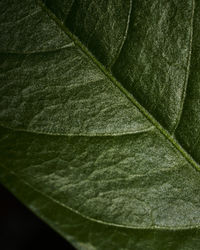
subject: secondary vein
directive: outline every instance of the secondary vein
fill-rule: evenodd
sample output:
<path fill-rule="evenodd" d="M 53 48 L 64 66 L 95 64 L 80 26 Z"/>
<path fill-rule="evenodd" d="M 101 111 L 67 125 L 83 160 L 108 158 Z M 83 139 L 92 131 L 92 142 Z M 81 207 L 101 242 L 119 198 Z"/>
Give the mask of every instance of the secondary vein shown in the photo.
<path fill-rule="evenodd" d="M 187 87 L 189 79 L 190 68 L 191 60 L 192 49 L 193 33 L 193 22 L 194 18 L 195 4 L 195 0 L 192 0 L 192 5 L 191 22 L 191 26 L 189 42 L 189 48 L 187 60 L 187 65 L 186 70 L 184 84 L 181 99 L 180 107 L 179 112 L 177 116 L 176 122 L 173 129 L 172 130 L 173 135 L 177 129 L 181 119 L 184 107 L 184 105 L 186 94 Z"/>
<path fill-rule="evenodd" d="M 111 63 L 112 64 L 108 67 L 112 68 L 115 64 L 120 55 L 125 42 L 126 41 L 129 27 L 130 20 L 131 16 L 132 8 L 132 0 L 130 0 L 129 3 L 129 10 L 127 18 L 127 21 L 124 33 L 124 36 L 120 45 L 118 49 L 118 51 L 115 57 Z"/>

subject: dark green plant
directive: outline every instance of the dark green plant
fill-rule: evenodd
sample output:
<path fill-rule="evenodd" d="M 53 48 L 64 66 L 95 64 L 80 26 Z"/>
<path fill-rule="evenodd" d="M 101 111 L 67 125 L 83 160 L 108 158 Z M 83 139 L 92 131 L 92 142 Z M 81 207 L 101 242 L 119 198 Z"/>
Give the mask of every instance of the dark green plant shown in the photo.
<path fill-rule="evenodd" d="M 196 250 L 200 248 L 200 76 L 200 1 L 190 0 L 98 0 L 49 0 L 43 1 L 23 0 L 1 0 L 0 5 L 0 39 L 1 49 L 0 96 L 1 153 L 0 166 L 0 181 L 5 186 L 35 213 L 74 245 L 77 249 L 120 250 Z"/>

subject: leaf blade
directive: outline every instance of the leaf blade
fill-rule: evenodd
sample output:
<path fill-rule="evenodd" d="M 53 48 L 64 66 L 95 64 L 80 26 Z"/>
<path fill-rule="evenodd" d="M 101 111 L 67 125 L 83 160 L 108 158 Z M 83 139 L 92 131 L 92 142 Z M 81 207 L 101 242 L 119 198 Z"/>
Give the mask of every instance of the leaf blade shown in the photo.
<path fill-rule="evenodd" d="M 31 159 L 34 159 L 38 158 L 33 155 L 31 157 L 31 153 L 33 153 L 33 150 L 28 151 L 32 146 L 32 150 L 34 145 L 31 135 L 25 135 L 25 132 L 23 136 L 21 135 L 24 133 L 18 132 L 11 132 L 11 137 L 13 136 L 12 140 L 10 140 L 10 132 L 5 132 L 5 130 L 4 130 L 2 138 L 3 143 L 2 144 L 4 155 L 2 155 L 3 163 L 4 164 L 8 165 L 12 170 L 12 171 L 16 171 L 17 175 L 28 179 L 25 179 L 35 187 L 41 187 L 41 189 L 44 189 L 43 183 L 45 183 L 45 193 L 52 196 L 51 187 L 52 189 L 52 183 L 55 184 L 59 184 L 60 181 L 58 181 L 50 182 L 51 178 L 50 176 L 47 176 L 52 174 L 51 171 L 55 171 L 55 169 L 51 165 L 47 165 L 52 162 L 51 161 L 52 154 L 52 150 L 48 150 L 44 148 L 47 147 L 51 147 L 51 145 L 50 140 L 54 140 L 51 135 L 49 141 L 47 139 L 46 144 L 44 139 L 38 140 L 38 143 L 36 143 L 36 149 L 39 145 L 48 154 L 43 157 L 44 163 L 47 162 L 47 164 L 44 169 L 45 169 L 44 178 L 40 185 L 39 183 L 38 185 L 38 178 L 37 174 L 41 175 L 42 177 L 43 170 L 37 167 L 37 163 L 32 162 L 34 163 L 33 164 L 36 168 L 30 166 L 30 162 L 27 162 Z M 144 152 L 148 152 L 149 148 L 156 151 L 151 151 L 150 150 L 148 158 L 147 156 L 146 159 L 147 162 L 143 165 L 143 168 L 146 164 L 148 166 L 142 171 L 147 171 L 152 170 L 153 167 L 157 167 L 158 166 L 150 165 L 152 156 L 156 155 L 156 153 L 154 152 L 161 152 L 161 148 L 164 146 L 165 149 L 161 155 L 159 162 L 159 164 L 163 164 L 162 159 L 166 157 L 164 157 L 166 148 L 167 148 L 166 144 L 168 145 L 169 143 L 169 151 L 172 153 L 167 152 L 166 154 L 168 157 L 172 154 L 172 158 L 168 165 L 173 165 L 175 161 L 176 163 L 177 161 L 181 168 L 181 166 L 186 166 L 183 169 L 182 173 L 177 172 L 175 176 L 176 177 L 178 176 L 179 181 L 178 181 L 174 179 L 174 184 L 177 189 L 177 183 L 182 183 L 183 181 L 183 177 L 182 175 L 184 170 L 188 168 L 188 177 L 189 175 L 193 176 L 194 183 L 195 187 L 189 185 L 193 185 L 189 182 L 184 188 L 183 192 L 183 196 L 187 197 L 188 193 L 188 192 L 187 188 L 190 186 L 190 192 L 194 192 L 195 189 L 197 194 L 196 200 L 197 199 L 196 201 L 192 200 L 192 204 L 198 204 L 198 199 L 199 195 L 198 188 L 198 173 L 195 172 L 195 169 L 192 169 L 190 165 L 180 154 L 177 150 L 177 142 L 174 141 L 174 137 L 169 139 L 169 134 L 162 129 L 159 124 L 154 121 L 152 117 L 144 110 L 141 112 L 147 117 L 154 123 L 156 132 L 154 130 L 154 136 L 150 136 L 152 141 L 153 140 L 155 141 L 148 144 L 148 149 L 144 150 Z M 87 152 L 86 154 L 78 152 L 76 154 L 72 154 L 73 155 L 83 155 L 83 159 L 87 162 L 95 162 L 95 158 L 98 159 L 97 155 L 102 156 L 100 152 L 105 145 L 104 146 L 106 140 L 111 140 L 115 141 L 119 140 L 119 136 L 115 136 L 115 137 L 111 139 L 109 138 L 103 138 L 103 142 L 101 144 L 98 140 L 102 140 L 101 136 L 98 138 L 89 138 L 88 140 L 94 141 L 92 142 L 94 143 L 88 143 L 84 144 L 83 141 L 87 139 L 84 138 L 79 138 L 80 142 L 80 143 L 73 142 L 74 138 L 68 139 L 70 138 L 65 139 L 65 147 L 66 145 L 66 141 L 71 139 L 72 143 L 67 143 L 67 145 L 75 145 L 77 146 L 75 150 L 80 150 L 78 149 L 78 145 L 82 145 L 82 149 L 84 153 L 84 150 L 89 150 L 88 145 L 92 145 L 91 153 L 87 155 Z M 100 67 L 102 73 L 103 71 L 106 76 L 109 76 L 110 80 L 111 81 L 116 85 L 118 90 L 116 90 L 115 95 L 120 96 L 120 94 L 119 88 L 124 95 L 125 93 L 126 99 L 128 97 L 137 108 L 142 109 L 142 107 L 134 100 L 132 96 L 131 96 L 119 85 L 113 77 L 96 61 L 95 62 L 95 67 Z M 104 153 L 102 158 L 99 165 L 100 167 L 100 172 L 102 175 L 102 168 L 101 170 L 103 160 L 114 159 L 123 158 L 122 155 L 116 155 L 120 153 L 119 149 L 119 145 L 121 150 L 123 153 L 123 149 L 121 139 L 120 140 L 120 141 L 116 144 L 118 148 L 115 152 L 114 156 L 112 159 L 112 155 L 109 150 L 110 148 L 114 148 L 113 144 L 106 143 L 107 146 L 105 151 L 109 153 L 108 154 L 106 158 Z M 107 209 L 108 210 L 112 205 L 112 203 L 110 200 L 110 196 L 103 200 L 108 202 L 105 208 L 101 207 L 100 212 L 96 211 L 92 211 L 94 206 L 95 206 L 96 202 L 92 203 L 92 207 L 90 207 L 87 203 L 87 207 L 82 210 L 82 214 L 84 214 L 83 211 L 88 212 L 91 216 L 91 218 L 95 218 L 99 219 L 98 215 L 99 216 L 102 216 L 105 211 L 103 210 Z M 192 209 L 188 209 L 189 207 L 185 206 L 183 214 L 180 213 L 176 216 L 180 219 L 179 226 L 182 221 L 182 218 L 187 218 L 188 222 L 192 221 L 193 220 L 194 222 L 198 222 L 198 217 L 192 217 L 194 213 L 193 214 Z M 140 166 L 139 170 L 141 170 L 141 166 L 137 164 L 132 164 L 131 160 L 130 162 L 129 162 L 124 165 L 128 167 L 129 172 L 127 171 L 123 176 L 121 171 L 120 173 L 119 173 L 123 180 L 123 181 L 126 180 L 126 176 L 131 172 L 134 175 L 137 169 L 134 169 L 130 167 L 133 166 Z M 143 147 L 139 148 L 134 148 L 132 144 L 129 146 L 125 146 L 125 151 L 129 149 L 130 150 L 134 150 L 129 152 L 130 156 L 134 153 L 137 155 L 136 159 L 141 160 L 138 156 L 142 155 Z M 142 123 L 146 121 L 148 131 L 138 131 L 143 133 L 137 133 L 136 135 L 132 135 L 132 138 L 140 138 L 141 136 L 142 135 L 152 133 L 151 125 L 150 125 L 149 121 L 145 118 Z M 105 170 L 106 170 L 101 177 L 98 176 L 99 172 L 97 171 L 94 175 L 93 177 L 98 179 L 99 180 L 103 179 L 109 176 L 108 167 L 112 162 L 108 161 L 105 166 Z M 119 204 L 124 204 L 124 202 L 123 197 L 127 197 L 123 194 L 118 197 L 115 198 L 119 198 L 123 199 L 121 201 L 117 200 L 113 203 L 114 204 L 116 204 L 115 207 L 118 207 Z M 137 223 L 136 216 L 134 215 L 135 216 L 131 216 L 130 221 L 131 223 L 136 225 Z M 65 151 L 63 156 L 67 157 L 66 156 L 67 151 L 68 153 L 68 157 L 71 155 L 71 146 L 69 146 L 69 148 Z M 128 140 L 128 145 L 131 143 L 136 143 L 137 146 L 141 144 L 142 143 L 138 143 L 138 140 L 133 139 L 135 140 Z M 118 165 L 115 162 L 114 164 L 117 168 L 117 170 L 123 170 L 123 167 Z M 84 189 L 82 185 L 79 189 L 80 190 L 84 190 L 84 192 L 88 192 L 89 188 L 87 187 L 85 188 Z M 74 191 L 70 194 L 70 192 L 66 190 L 65 190 L 65 192 L 69 192 L 67 196 L 72 197 L 74 193 L 78 193 Z M 93 58 L 86 49 L 82 50 L 87 53 L 88 58 Z M 65 176 L 64 181 L 65 182 L 66 182 L 70 175 L 69 176 L 69 173 L 63 175 Z M 94 173 L 97 169 L 92 165 L 90 165 L 89 167 L 90 171 L 92 168 L 94 171 Z M 163 135 L 160 134 L 160 132 L 164 133 L 165 139 L 168 138 L 167 141 L 163 142 Z M 27 144 L 24 142 L 26 141 L 24 138 L 23 144 L 23 146 L 21 142 L 22 142 L 21 139 L 26 137 L 30 139 L 27 139 Z M 134 109 L 132 109 L 131 113 L 138 113 L 138 111 L 136 112 L 137 109 L 134 106 Z M 37 155 L 42 152 L 39 147 L 36 151 Z M 191 217 L 188 217 L 188 214 L 185 213 L 189 211 L 187 210 L 191 210 Z M 56 153 L 60 153 L 62 147 L 56 147 L 58 152 Z M 169 201 L 170 200 L 165 200 L 166 204 L 169 206 L 171 205 Z M 98 243 L 91 243 L 97 248 L 99 248 Z M 10 147 L 12 141 L 15 141 L 16 145 L 12 145 L 11 150 Z M 13 154 L 12 162 L 10 162 L 9 156 Z M 87 179 L 87 173 L 81 173 L 84 175 L 84 179 Z M 78 207 L 80 206 L 79 200 L 77 204 L 76 202 L 74 205 Z M 114 216 L 113 220 L 120 219 L 120 217 Z M 169 223 L 173 223 L 178 221 L 177 217 L 176 220 L 173 220 Z M 60 141 L 57 138 L 56 141 L 53 143 L 54 145 Z M 138 185 L 142 188 L 142 182 L 140 181 Z M 112 213 L 108 212 L 106 215 L 107 216 L 109 217 Z M 198 228 L 199 224 L 194 223 L 192 226 L 197 226 Z M 133 191 L 137 188 L 133 188 L 131 193 L 135 195 Z M 1 176 L 5 175 L 4 174 L 2 169 L 1 172 Z M 160 219 L 161 225 L 162 223 L 162 219 L 165 217 L 161 216 L 163 217 Z M 87 157 L 94 157 L 88 160 L 87 159 L 86 161 Z M 137 208 L 135 208 L 133 212 L 137 212 Z M 40 135 L 37 136 L 43 138 L 45 137 L 41 135 Z M 188 180 L 186 176 L 185 182 L 187 183 Z M 82 196 L 87 197 L 87 193 L 86 193 Z M 128 217 L 124 216 L 127 217 L 122 219 L 126 221 Z M 66 170 L 66 164 L 64 168 L 63 166 L 63 170 Z M 56 196 L 56 200 L 59 200 L 60 198 Z M 68 158 L 67 162 L 68 162 L 72 161 Z M 165 159 L 164 163 L 166 163 L 168 159 Z M 73 174 L 71 175 L 73 175 L 77 177 L 79 175 Z M 151 185 L 153 185 L 153 181 L 150 181 Z M 161 182 L 158 187 L 162 187 Z M 174 217 L 174 215 L 172 209 L 171 213 Z M 19 155 L 23 152 L 24 156 Z M 177 200 L 178 193 L 176 193 L 176 198 Z M 141 214 L 142 210 L 141 208 L 139 212 Z M 136 242 L 132 242 L 131 244 L 136 244 Z M 187 226 L 191 227 L 191 225 L 190 226 L 189 222 Z M 122 95 L 119 99 L 123 99 Z M 114 123 L 112 120 L 111 124 L 113 125 Z M 94 152 L 98 152 L 96 156 Z M 114 175 L 114 171 L 112 171 L 112 175 Z M 167 193 L 170 199 L 169 195 L 170 191 Z M 130 212 L 128 208 L 126 212 Z M 76 41 L 77 45 L 80 42 Z M 108 187 L 106 187 L 105 190 L 108 190 Z M 94 166 L 97 168 L 98 164 Z M 144 192 L 147 194 L 148 190 Z M 184 227 L 182 223 L 181 228 Z M 102 202 L 101 200 L 99 204 L 103 203 Z M 129 120 L 125 122 L 125 123 L 129 122 Z M 118 182 L 118 180 L 117 179 L 116 186 Z M 100 188 L 97 192 L 97 194 L 100 190 Z M 175 229 L 174 225 L 172 229 Z M 173 244 L 176 244 L 174 240 Z M 97 149 L 95 149 L 95 144 L 96 146 Z M 68 165 L 67 167 L 67 168 L 69 172 Z M 171 189 L 169 188 L 168 187 L 168 191 Z M 188 206 L 189 206 L 189 201 L 186 202 L 188 202 Z M 132 121 L 130 123 L 132 126 Z M 97 142 L 96 142 L 93 140 L 97 140 Z M 167 166 L 164 166 L 164 170 L 165 168 Z M 45 181 L 45 176 L 47 177 Z M 129 248 L 132 246 L 130 244 Z M 178 145 L 179 150 L 180 152 L 180 149 Z M 126 107 L 127 109 L 127 105 L 126 103 Z M 135 114 L 133 117 L 135 118 Z M 175 146 L 176 148 L 174 148 L 174 144 Z M 126 195 L 129 193 L 125 193 Z M 148 200 L 146 197 L 146 201 Z M 70 201 L 66 201 L 66 203 L 68 202 Z M 177 207 L 179 207 L 179 203 Z M 147 225 L 149 222 L 145 224 Z M 166 227 L 166 223 L 164 223 L 165 225 Z M 82 44 L 81 47 L 83 48 Z M 197 210 L 195 211 L 198 211 L 198 207 Z M 141 224 L 141 220 L 140 223 L 138 224 Z M 183 152 L 183 155 L 185 156 Z M 127 152 L 124 153 L 127 154 Z M 145 182 L 148 183 L 148 181 Z M 127 187 L 126 190 L 128 190 Z M 90 200 L 90 198 L 87 199 Z M 137 120 L 139 119 L 134 119 Z M 26 130 L 26 125 L 25 128 Z M 151 146 L 154 145 L 153 147 Z M 27 156 L 28 158 L 25 157 Z M 62 163 L 61 166 L 62 168 Z M 199 165 L 194 165 L 197 166 Z M 6 181 L 5 184 L 6 186 Z M 142 198 L 141 196 L 140 199 Z M 74 210 L 76 209 L 75 207 Z M 122 215 L 121 218 L 123 217 Z M 105 217 L 105 213 L 104 216 Z"/>
<path fill-rule="evenodd" d="M 53 202 L 39 193 L 34 191 L 30 186 L 26 184 L 12 173 L 6 172 L 0 175 L 1 182 L 10 190 L 25 204 L 31 204 L 31 210 L 57 231 L 59 233 L 67 240 L 71 242 L 77 249 L 99 249 L 99 250 L 103 249 L 107 250 L 119 248 L 132 249 L 133 245 L 136 250 L 148 249 L 157 250 L 181 249 L 182 250 L 186 248 L 191 249 L 196 249 L 199 245 L 199 230 L 197 229 L 176 231 L 150 230 L 134 230 L 119 228 L 114 228 L 111 226 L 107 227 L 98 223 L 88 221 L 64 208 L 58 204 Z M 62 220 L 62 230 L 60 230 L 59 224 L 54 222 Z M 38 206 L 38 202 L 44 205 L 42 207 Z M 111 239 L 109 242 L 101 239 Z M 52 210 L 58 212 L 52 214 Z M 63 214 L 62 218 L 59 217 Z"/>

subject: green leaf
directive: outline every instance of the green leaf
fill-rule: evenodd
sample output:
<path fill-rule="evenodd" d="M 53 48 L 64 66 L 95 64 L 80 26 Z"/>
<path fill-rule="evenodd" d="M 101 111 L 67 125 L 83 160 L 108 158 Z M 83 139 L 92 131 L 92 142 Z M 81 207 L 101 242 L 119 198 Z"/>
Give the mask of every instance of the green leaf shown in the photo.
<path fill-rule="evenodd" d="M 78 249 L 100 249 L 173 250 L 198 249 L 200 245 L 200 185 L 199 166 L 200 156 L 199 147 L 200 119 L 199 115 L 200 86 L 199 19 L 198 12 L 200 5 L 191 1 L 135 1 L 132 8 L 131 1 L 114 0 L 104 1 L 35 1 L 3 0 L 0 4 L 1 33 L 0 112 L 1 137 L 0 181 L 33 211 L 73 244 Z"/>

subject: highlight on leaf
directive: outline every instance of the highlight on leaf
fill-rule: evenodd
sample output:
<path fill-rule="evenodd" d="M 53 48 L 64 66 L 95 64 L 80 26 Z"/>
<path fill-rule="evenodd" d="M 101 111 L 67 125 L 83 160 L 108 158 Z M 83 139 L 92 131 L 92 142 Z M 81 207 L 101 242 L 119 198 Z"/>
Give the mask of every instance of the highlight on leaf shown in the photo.
<path fill-rule="evenodd" d="M 0 182 L 13 193 L 16 197 L 67 240 L 77 249 L 114 250 L 118 249 L 155 250 L 171 250 L 198 249 L 200 245 L 200 165 L 200 112 L 200 46 L 200 19 L 199 15 L 200 3 L 194 0 L 186 1 L 152 0 L 148 1 L 114 0 L 103 1 L 89 0 L 38 1 L 1 0 L 0 5 L 1 32 L 0 113 L 0 149 L 1 153 L 0 166 Z"/>

